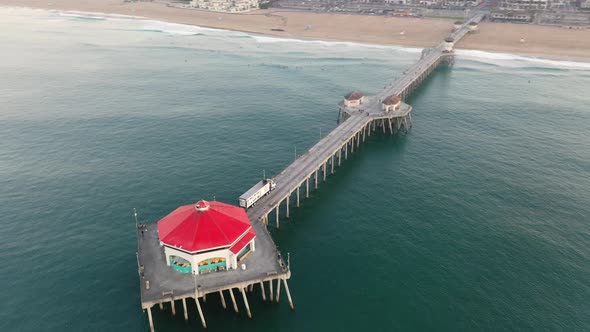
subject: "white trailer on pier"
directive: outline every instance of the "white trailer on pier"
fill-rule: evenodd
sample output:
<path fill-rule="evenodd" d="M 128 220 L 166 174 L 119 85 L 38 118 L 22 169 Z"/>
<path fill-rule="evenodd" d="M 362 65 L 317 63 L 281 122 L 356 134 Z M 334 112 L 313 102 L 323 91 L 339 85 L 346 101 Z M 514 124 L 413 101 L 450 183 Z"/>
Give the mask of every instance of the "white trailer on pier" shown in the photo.
<path fill-rule="evenodd" d="M 271 179 L 264 179 L 251 188 L 249 190 L 239 197 L 239 206 L 248 209 L 253 205 L 262 197 L 267 194 L 271 191 L 276 188 L 276 183 Z"/>

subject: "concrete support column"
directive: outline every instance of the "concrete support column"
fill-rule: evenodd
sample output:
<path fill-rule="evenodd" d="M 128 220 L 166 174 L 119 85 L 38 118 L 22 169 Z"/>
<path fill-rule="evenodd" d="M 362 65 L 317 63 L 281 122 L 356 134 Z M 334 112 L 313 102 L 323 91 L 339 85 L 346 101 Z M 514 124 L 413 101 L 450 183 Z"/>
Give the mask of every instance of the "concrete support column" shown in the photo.
<path fill-rule="evenodd" d="M 318 168 L 315 172 L 315 188 L 317 191 L 318 187 L 318 173 L 319 169 Z"/>
<path fill-rule="evenodd" d="M 154 328 L 153 320 L 151 311 L 151 307 L 150 307 L 148 308 L 147 309 L 148 319 L 150 327 L 150 331 L 153 332 L 155 331 Z"/>
<path fill-rule="evenodd" d="M 280 207 L 280 203 L 281 203 L 280 201 L 276 208 L 276 228 L 279 228 L 279 219 Z"/>
<path fill-rule="evenodd" d="M 247 310 L 248 318 L 252 319 L 252 315 L 249 306 L 246 294 L 244 288 L 241 288 L 241 291 L 245 305 Z"/>
<path fill-rule="evenodd" d="M 323 166 L 323 181 L 326 182 L 326 163 L 324 163 Z"/>
<path fill-rule="evenodd" d="M 283 279 L 283 281 L 285 289 L 289 302 L 291 310 L 292 311 L 294 311 L 294 306 L 289 289 L 288 284 L 286 279 Z"/>
<path fill-rule="evenodd" d="M 238 313 L 239 311 L 235 298 L 233 293 L 233 289 L 231 288 L 229 288 L 229 291 L 233 306 L 235 312 Z"/>
<path fill-rule="evenodd" d="M 345 145 L 345 160 L 347 160 L 348 152 L 348 141 Z"/>
<path fill-rule="evenodd" d="M 270 301 L 272 302 L 274 298 L 273 291 L 273 282 L 271 278 L 269 281 L 269 282 Z"/>
<path fill-rule="evenodd" d="M 184 298 L 182 299 L 183 309 L 184 319 L 187 320 L 188 320 L 188 315 L 186 303 L 186 298 Z"/>
<path fill-rule="evenodd" d="M 262 296 L 263 301 L 266 301 L 266 296 L 265 292 L 264 283 L 265 282 L 261 281 L 260 284 Z"/>
<path fill-rule="evenodd" d="M 205 294 L 201 297 L 203 298 L 203 302 L 206 303 L 206 294 Z"/>
<path fill-rule="evenodd" d="M 385 122 L 383 121 L 385 121 L 383 118 L 382 123 L 382 127 L 384 135 L 386 132 Z"/>
<path fill-rule="evenodd" d="M 289 218 L 290 217 L 289 212 L 290 198 L 291 192 L 288 197 L 287 195 L 286 202 L 286 218 Z"/>
<path fill-rule="evenodd" d="M 281 283 L 279 278 L 277 281 L 276 298 L 276 302 L 279 303 L 280 293 Z"/>
<path fill-rule="evenodd" d="M 205 319 L 201 308 L 199 299 L 197 297 L 195 300 L 196 304 L 199 314 L 202 324 L 203 328 L 207 328 Z"/>
<path fill-rule="evenodd" d="M 335 155 L 332 155 L 331 160 L 331 174 L 334 174 L 334 167 Z"/>
<path fill-rule="evenodd" d="M 338 164 L 339 168 L 341 166 L 342 152 L 342 148 L 340 148 L 338 154 Z"/>
<path fill-rule="evenodd" d="M 300 206 L 300 185 L 297 186 L 296 201 L 296 207 L 299 208 Z"/>
<path fill-rule="evenodd" d="M 355 141 L 355 135 L 353 135 L 351 139 L 351 153 L 355 152 L 354 151 Z"/>
<path fill-rule="evenodd" d="M 176 301 L 172 300 L 170 301 L 172 314 L 174 315 L 176 314 L 175 307 L 175 302 Z"/>
<path fill-rule="evenodd" d="M 225 310 L 227 307 L 226 302 L 224 297 L 223 290 L 220 290 L 219 292 L 221 300 L 222 306 Z"/>
<path fill-rule="evenodd" d="M 309 182 L 310 178 L 308 177 L 306 180 L 306 198 L 309 198 Z"/>
<path fill-rule="evenodd" d="M 160 310 L 163 310 L 163 303 L 159 303 L 159 306 Z"/>
<path fill-rule="evenodd" d="M 360 141 L 361 135 L 360 131 L 358 132 L 357 133 L 357 142 L 356 140 L 357 144 L 357 149 L 360 145 Z"/>

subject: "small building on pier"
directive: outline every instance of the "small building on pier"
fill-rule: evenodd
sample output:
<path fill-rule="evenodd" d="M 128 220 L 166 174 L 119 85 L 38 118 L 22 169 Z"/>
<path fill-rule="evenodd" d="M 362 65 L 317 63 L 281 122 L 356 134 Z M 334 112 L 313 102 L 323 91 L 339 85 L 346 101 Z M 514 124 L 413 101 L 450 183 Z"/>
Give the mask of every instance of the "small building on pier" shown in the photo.
<path fill-rule="evenodd" d="M 454 29 L 459 29 L 463 26 L 464 22 L 462 21 L 455 21 L 454 24 Z"/>
<path fill-rule="evenodd" d="M 382 103 L 382 108 L 384 112 L 394 111 L 399 109 L 401 104 L 401 97 L 400 97 L 396 95 L 391 95 L 383 100 Z"/>
<path fill-rule="evenodd" d="M 158 222 L 158 230 L 160 245 L 164 246 L 164 252 L 167 265 L 172 267 L 176 272 L 199 274 L 215 271 L 238 268 L 238 264 L 251 252 L 255 251 L 255 242 L 256 234 L 245 211 L 241 208 L 217 201 L 210 202 L 202 200 L 194 204 L 182 206 L 178 208 Z"/>
<path fill-rule="evenodd" d="M 478 23 L 473 21 L 469 23 L 468 26 L 470 32 L 474 32 L 477 31 L 478 27 Z"/>
<path fill-rule="evenodd" d="M 444 52 L 448 53 L 453 51 L 454 42 L 454 38 L 450 37 L 447 37 L 444 41 Z"/>
<path fill-rule="evenodd" d="M 347 107 L 356 107 L 363 103 L 364 99 L 364 94 L 361 92 L 357 91 L 353 91 L 348 94 L 344 97 L 344 105 Z"/>

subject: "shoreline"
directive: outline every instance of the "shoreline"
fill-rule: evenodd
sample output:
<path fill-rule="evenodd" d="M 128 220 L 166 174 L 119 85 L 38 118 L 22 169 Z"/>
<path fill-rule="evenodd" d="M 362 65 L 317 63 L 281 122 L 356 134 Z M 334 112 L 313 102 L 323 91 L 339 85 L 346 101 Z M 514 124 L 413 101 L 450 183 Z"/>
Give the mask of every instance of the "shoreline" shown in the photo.
<path fill-rule="evenodd" d="M 107 16 L 131 19 L 160 21 L 165 23 L 180 24 L 225 31 L 241 32 L 262 37 L 286 39 L 308 42 L 352 43 L 380 47 L 395 47 L 420 49 L 434 46 L 451 31 L 453 21 L 438 19 L 416 19 L 367 16 L 361 19 L 372 24 L 379 20 L 394 28 L 407 28 L 408 33 L 384 36 L 382 31 L 377 35 L 372 36 L 358 32 L 354 35 L 334 33 L 334 28 L 339 28 L 342 20 L 350 19 L 351 15 L 298 12 L 280 12 L 291 16 L 286 18 L 272 11 L 260 10 L 236 14 L 220 13 L 177 8 L 154 2 L 129 3 L 118 0 L 106 0 L 98 5 L 89 0 L 55 0 L 55 3 L 42 3 L 37 0 L 0 0 L 0 7 L 37 9 L 84 15 Z M 468 36 L 457 44 L 456 50 L 479 51 L 500 54 L 509 54 L 533 59 L 590 63 L 590 30 L 570 30 L 554 27 L 483 22 L 480 26 L 480 32 Z M 515 29 L 534 31 L 541 34 L 547 45 L 539 44 L 536 38 L 531 41 L 527 38 L 525 44 L 514 40 L 515 32 L 510 33 L 512 38 L 506 37 L 508 32 Z M 304 26 L 299 26 L 299 30 L 289 28 L 301 22 L 302 17 L 308 21 L 325 21 L 334 18 L 337 22 L 328 22 L 327 28 L 312 32 Z M 277 27 L 277 20 L 281 21 L 286 31 L 272 31 L 270 27 Z M 566 44 L 573 39 L 575 47 L 557 47 L 551 44 Z M 547 29 L 556 31 L 557 36 L 549 37 L 545 35 Z M 570 37 L 564 41 L 564 34 Z M 81 5 L 70 8 L 74 4 Z"/>

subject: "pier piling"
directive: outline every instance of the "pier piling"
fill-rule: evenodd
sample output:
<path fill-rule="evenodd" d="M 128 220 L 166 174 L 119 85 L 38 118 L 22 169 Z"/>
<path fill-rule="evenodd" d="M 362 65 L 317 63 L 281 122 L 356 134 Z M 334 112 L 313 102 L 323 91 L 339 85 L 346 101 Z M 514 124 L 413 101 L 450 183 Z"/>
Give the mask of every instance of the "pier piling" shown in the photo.
<path fill-rule="evenodd" d="M 233 293 L 233 289 L 231 288 L 229 288 L 230 297 L 232 301 L 233 307 L 235 312 L 238 313 L 239 311 L 235 298 Z"/>
<path fill-rule="evenodd" d="M 281 283 L 279 278 L 277 281 L 276 298 L 276 302 L 279 303 L 280 295 L 280 293 Z"/>
<path fill-rule="evenodd" d="M 188 315 L 186 303 L 186 298 L 182 298 L 183 309 L 184 319 L 187 320 L 188 320 Z"/>
<path fill-rule="evenodd" d="M 269 292 L 270 298 L 269 296 L 269 301 L 272 302 L 274 298 L 273 293 L 273 282 L 271 278 L 269 281 Z"/>
<path fill-rule="evenodd" d="M 294 311 L 294 305 L 291 296 L 287 281 L 286 279 L 282 279 L 284 284 L 285 289 L 288 299 L 290 305 L 291 311 Z"/>
<path fill-rule="evenodd" d="M 195 301 L 197 308 L 202 324 L 203 328 L 207 329 L 206 323 L 202 310 L 199 299 L 200 298 L 196 298 Z"/>
<path fill-rule="evenodd" d="M 241 288 L 241 291 L 245 305 L 247 312 L 248 318 L 252 319 L 252 315 L 249 306 L 246 294 L 244 288 Z"/>
<path fill-rule="evenodd" d="M 151 311 L 151 307 L 148 307 L 147 309 L 149 325 L 150 327 L 150 331 L 153 332 L 154 332 L 154 328 L 153 319 Z"/>
<path fill-rule="evenodd" d="M 223 290 L 220 290 L 219 292 L 221 300 L 222 306 L 225 310 L 227 308 L 226 303 L 223 292 Z"/>
<path fill-rule="evenodd" d="M 263 281 L 260 281 L 260 285 L 262 296 L 263 301 L 266 301 L 266 296 L 265 292 L 264 283 Z"/>

